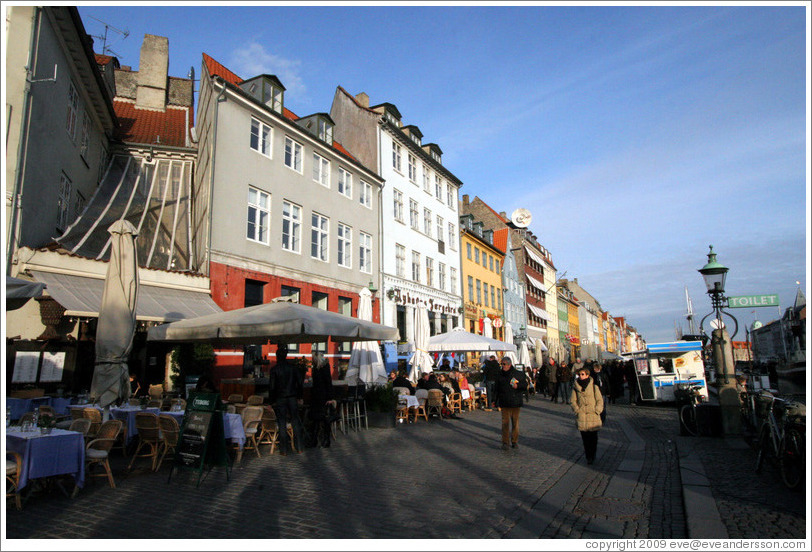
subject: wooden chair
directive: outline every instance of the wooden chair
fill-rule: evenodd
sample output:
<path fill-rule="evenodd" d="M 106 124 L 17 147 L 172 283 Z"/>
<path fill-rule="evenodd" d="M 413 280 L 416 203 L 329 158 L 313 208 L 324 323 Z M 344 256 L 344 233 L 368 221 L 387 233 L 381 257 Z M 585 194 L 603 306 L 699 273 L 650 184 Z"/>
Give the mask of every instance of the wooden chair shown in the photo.
<path fill-rule="evenodd" d="M 68 428 L 69 431 L 75 431 L 81 433 L 86 437 L 91 426 L 91 420 L 86 418 L 82 418 L 73 420 Z"/>
<path fill-rule="evenodd" d="M 176 451 L 179 439 L 180 428 L 178 423 L 173 416 L 166 414 L 160 414 L 158 417 L 159 426 L 162 438 L 163 438 L 161 455 L 155 471 L 159 470 L 166 455 L 170 450 L 174 453 Z"/>
<path fill-rule="evenodd" d="M 427 399 L 426 406 L 427 416 L 429 416 L 433 413 L 436 413 L 439 419 L 442 420 L 443 398 L 443 394 L 442 390 L 436 389 L 429 389 Z"/>
<path fill-rule="evenodd" d="M 396 409 L 396 421 L 399 422 L 403 421 L 408 422 L 410 421 L 409 414 L 409 408 L 405 397 L 408 393 L 404 394 L 399 394 Z"/>
<path fill-rule="evenodd" d="M 150 384 L 148 391 L 149 398 L 155 400 L 159 400 L 163 398 L 164 390 L 162 384 Z"/>
<path fill-rule="evenodd" d="M 22 468 L 22 456 L 18 453 L 11 451 L 7 451 L 6 456 L 6 461 L 7 499 L 14 497 L 15 505 L 18 510 L 22 509 L 21 497 L 19 493 L 19 480 Z"/>
<path fill-rule="evenodd" d="M 93 407 L 86 407 L 82 409 L 83 417 L 91 421 L 91 426 L 85 436 L 91 439 L 95 438 L 99 430 L 102 423 L 102 416 L 101 411 Z"/>
<path fill-rule="evenodd" d="M 271 445 L 270 454 L 272 455 L 279 444 L 279 439 L 277 419 L 273 410 L 270 406 L 263 408 L 263 414 L 261 420 L 261 427 L 257 443 L 258 446 L 265 445 Z"/>
<path fill-rule="evenodd" d="M 447 407 L 451 412 L 453 414 L 462 412 L 462 402 L 461 393 L 453 392 L 448 395 L 447 402 Z"/>
<path fill-rule="evenodd" d="M 244 398 L 242 394 L 230 394 L 227 400 L 228 403 L 242 403 L 244 402 Z"/>
<path fill-rule="evenodd" d="M 412 409 L 413 416 L 415 422 L 419 417 L 423 417 L 428 422 L 428 417 L 426 405 L 427 404 L 428 390 L 424 389 L 419 389 L 415 391 L 415 396 L 419 403 L 419 406 Z"/>
<path fill-rule="evenodd" d="M 152 458 L 151 470 L 155 472 L 158 459 L 159 451 L 163 443 L 160 433 L 160 428 L 157 414 L 146 412 L 137 412 L 135 419 L 136 429 L 138 436 L 138 443 L 128 468 L 131 469 L 136 458 Z M 148 449 L 146 453 L 139 454 L 145 447 Z"/>
<path fill-rule="evenodd" d="M 393 390 L 399 395 L 403 394 L 407 394 L 407 395 L 411 394 L 410 390 L 406 387 L 393 387 Z"/>
<path fill-rule="evenodd" d="M 122 420 L 109 420 L 101 424 L 95 438 L 88 443 L 86 447 L 86 458 L 88 465 L 87 476 L 106 476 L 111 487 L 116 488 L 109 462 L 109 453 L 116 441 L 123 425 Z M 101 474 L 95 474 L 91 473 L 91 467 L 96 464 L 100 464 L 104 467 L 105 472 Z"/>
<path fill-rule="evenodd" d="M 70 415 L 73 420 L 79 419 L 83 419 L 84 417 L 83 407 L 69 407 Z"/>
<path fill-rule="evenodd" d="M 152 399 L 148 401 L 147 406 L 149 408 L 157 408 L 161 409 L 163 405 L 163 400 L 159 399 Z"/>
<path fill-rule="evenodd" d="M 225 409 L 226 413 L 236 413 L 236 407 L 232 404 L 227 404 L 226 406 L 225 404 Z"/>
<path fill-rule="evenodd" d="M 264 408 L 261 406 L 246 406 L 243 410 L 241 414 L 243 421 L 243 426 L 246 437 L 246 441 L 242 450 L 255 450 L 258 457 L 261 457 L 257 438 L 261 431 L 262 419 L 264 415 Z"/>
<path fill-rule="evenodd" d="M 264 401 L 264 397 L 263 397 L 259 395 L 250 395 L 246 400 L 246 404 L 249 406 L 255 406 L 262 405 Z"/>

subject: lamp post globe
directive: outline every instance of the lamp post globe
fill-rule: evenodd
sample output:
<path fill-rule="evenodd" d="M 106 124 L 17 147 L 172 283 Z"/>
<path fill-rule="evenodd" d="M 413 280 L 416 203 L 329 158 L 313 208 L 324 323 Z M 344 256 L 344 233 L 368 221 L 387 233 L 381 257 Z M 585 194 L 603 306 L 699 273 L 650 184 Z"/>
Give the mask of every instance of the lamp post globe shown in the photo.
<path fill-rule="evenodd" d="M 708 254 L 708 260 L 707 264 L 698 270 L 703 276 L 709 294 L 723 294 L 725 285 L 726 276 L 729 269 L 716 260 L 716 254 L 713 250 L 713 246 L 710 244 L 710 250 Z"/>

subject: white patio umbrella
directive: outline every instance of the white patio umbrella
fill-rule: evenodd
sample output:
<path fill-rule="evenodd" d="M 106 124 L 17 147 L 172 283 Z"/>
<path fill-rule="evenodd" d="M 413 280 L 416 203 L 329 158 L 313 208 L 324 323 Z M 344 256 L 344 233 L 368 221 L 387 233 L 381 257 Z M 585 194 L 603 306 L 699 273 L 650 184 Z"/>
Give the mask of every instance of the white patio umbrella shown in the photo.
<path fill-rule="evenodd" d="M 139 283 L 137 253 L 134 242 L 137 231 L 131 223 L 125 220 L 118 220 L 109 227 L 108 231 L 112 236 L 110 260 L 108 265 L 97 326 L 95 348 L 95 367 L 91 385 L 91 396 L 97 399 L 100 405 L 105 408 L 105 417 L 108 413 L 107 407 L 119 399 L 125 400 L 129 397 L 130 391 L 127 361 L 131 351 L 136 322 L 136 308 Z"/>
<path fill-rule="evenodd" d="M 374 341 L 361 341 L 353 343 L 345 380 L 351 384 L 359 381 L 369 384 L 381 384 L 387 382 L 387 375 L 378 343 Z M 370 290 L 364 286 L 359 293 L 358 319 L 372 321 L 372 296 Z"/>
<path fill-rule="evenodd" d="M 504 326 L 504 340 L 506 343 L 513 344 L 513 334 L 512 325 L 507 321 Z M 514 365 L 520 363 L 518 359 L 517 354 L 513 351 L 506 351 L 504 355 L 510 359 Z"/>
<path fill-rule="evenodd" d="M 432 336 L 428 341 L 428 346 L 427 350 L 430 352 L 467 352 L 490 351 L 516 351 L 516 346 L 513 344 L 472 333 L 466 331 L 462 328 L 456 328 L 448 332 Z"/>
<path fill-rule="evenodd" d="M 7 310 L 15 310 L 20 308 L 28 302 L 32 298 L 40 297 L 44 288 L 47 286 L 43 283 L 6 276 L 6 306 Z"/>
<path fill-rule="evenodd" d="M 425 303 L 420 302 L 415 310 L 415 321 L 414 325 L 415 331 L 415 351 L 408 363 L 411 365 L 409 380 L 417 381 L 421 373 L 432 372 L 432 359 L 428 352 L 427 346 L 429 342 L 430 334 L 428 314 Z"/>
<path fill-rule="evenodd" d="M 519 348 L 518 359 L 518 363 L 527 366 L 531 366 L 531 360 L 528 349 L 526 340 L 522 340 Z M 541 365 L 538 362 L 537 365 Z"/>

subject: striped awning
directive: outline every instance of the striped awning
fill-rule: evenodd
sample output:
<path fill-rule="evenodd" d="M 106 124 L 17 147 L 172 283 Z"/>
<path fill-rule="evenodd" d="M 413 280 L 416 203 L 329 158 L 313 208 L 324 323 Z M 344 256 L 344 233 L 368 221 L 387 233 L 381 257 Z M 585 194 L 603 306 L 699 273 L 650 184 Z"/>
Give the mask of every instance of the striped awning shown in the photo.
<path fill-rule="evenodd" d="M 546 261 L 538 254 L 525 245 L 524 248 L 528 255 L 535 261 L 540 264 L 546 264 L 547 261 Z"/>
<path fill-rule="evenodd" d="M 525 274 L 528 280 L 529 284 L 537 289 L 542 292 L 546 292 L 546 290 L 544 284 L 538 280 L 528 274 Z"/>
<path fill-rule="evenodd" d="M 546 321 L 551 321 L 549 316 L 544 309 L 542 309 L 528 303 L 528 307 L 534 315 Z"/>

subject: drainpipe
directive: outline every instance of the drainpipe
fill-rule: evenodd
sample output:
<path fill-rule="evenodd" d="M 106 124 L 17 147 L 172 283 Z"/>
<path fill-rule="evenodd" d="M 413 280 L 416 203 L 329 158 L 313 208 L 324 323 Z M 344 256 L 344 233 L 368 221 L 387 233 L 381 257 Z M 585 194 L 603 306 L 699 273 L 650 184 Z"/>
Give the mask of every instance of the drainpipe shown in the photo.
<path fill-rule="evenodd" d="M 207 204 L 208 228 L 208 241 L 206 251 L 206 261 L 207 267 L 206 274 L 210 276 L 210 253 L 212 245 L 212 224 L 213 218 L 212 214 L 213 208 L 213 193 L 215 170 L 215 157 L 219 104 L 225 100 L 226 86 L 223 82 L 220 92 L 217 97 L 214 108 L 212 138 L 210 145 L 211 154 L 209 192 Z"/>
<path fill-rule="evenodd" d="M 384 236 L 383 227 L 383 191 L 386 182 L 382 181 L 379 193 L 378 239 L 379 245 L 378 250 L 379 262 L 378 274 L 379 282 L 378 287 L 380 295 L 379 306 L 379 315 L 381 324 L 385 324 L 384 307 L 384 303 L 386 296 L 383 286 L 383 240 Z M 376 128 L 378 147 L 379 148 L 377 173 L 382 179 L 382 157 L 381 128 L 378 124 Z"/>
<path fill-rule="evenodd" d="M 28 138 L 31 121 L 30 76 L 33 72 L 33 68 L 36 62 L 38 45 L 38 38 L 41 30 L 42 8 L 37 7 L 32 18 L 33 30 L 30 41 L 28 66 L 26 68 L 26 82 L 24 87 L 23 106 L 21 114 L 21 131 L 20 141 L 18 145 L 16 175 L 12 199 L 11 219 L 7 244 L 6 274 L 10 276 L 12 261 L 15 255 L 21 229 L 21 214 L 22 208 L 21 201 L 23 193 L 24 177 Z"/>

